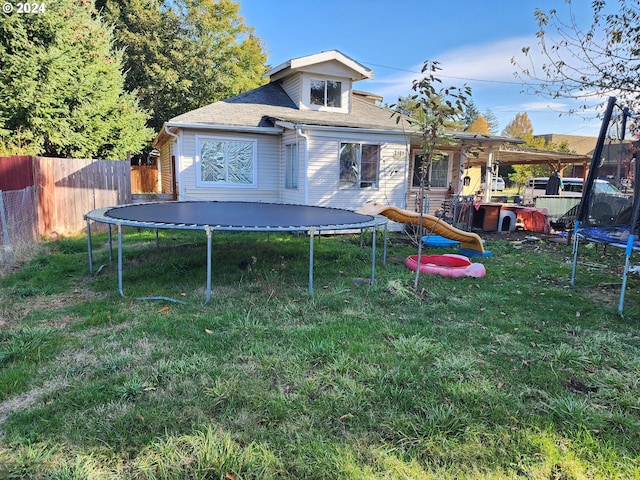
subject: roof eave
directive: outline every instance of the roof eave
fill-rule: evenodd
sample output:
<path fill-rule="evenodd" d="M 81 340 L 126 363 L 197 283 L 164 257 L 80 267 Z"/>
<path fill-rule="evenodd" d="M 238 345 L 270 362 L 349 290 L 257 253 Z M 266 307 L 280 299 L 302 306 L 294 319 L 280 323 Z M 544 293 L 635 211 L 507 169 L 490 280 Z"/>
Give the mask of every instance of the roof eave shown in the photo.
<path fill-rule="evenodd" d="M 209 130 L 218 130 L 231 131 L 241 133 L 258 133 L 270 135 L 276 135 L 281 134 L 284 130 L 281 126 L 269 127 L 263 127 L 244 125 L 213 124 L 205 123 L 190 123 L 170 122 L 166 122 L 165 125 L 170 128 L 173 127 L 184 129 L 185 128 Z"/>

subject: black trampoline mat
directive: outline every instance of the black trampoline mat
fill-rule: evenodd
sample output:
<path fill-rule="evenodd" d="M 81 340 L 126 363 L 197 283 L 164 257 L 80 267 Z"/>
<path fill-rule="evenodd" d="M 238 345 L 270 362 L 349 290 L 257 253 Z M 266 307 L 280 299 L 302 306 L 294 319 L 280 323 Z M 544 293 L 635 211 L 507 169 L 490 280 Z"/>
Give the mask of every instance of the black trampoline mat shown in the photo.
<path fill-rule="evenodd" d="M 105 216 L 120 220 L 154 224 L 177 225 L 195 225 L 237 229 L 274 228 L 335 227 L 371 222 L 375 217 L 341 209 L 324 207 L 268 203 L 209 201 L 184 201 L 174 202 L 139 204 L 111 208 L 105 212 Z"/>

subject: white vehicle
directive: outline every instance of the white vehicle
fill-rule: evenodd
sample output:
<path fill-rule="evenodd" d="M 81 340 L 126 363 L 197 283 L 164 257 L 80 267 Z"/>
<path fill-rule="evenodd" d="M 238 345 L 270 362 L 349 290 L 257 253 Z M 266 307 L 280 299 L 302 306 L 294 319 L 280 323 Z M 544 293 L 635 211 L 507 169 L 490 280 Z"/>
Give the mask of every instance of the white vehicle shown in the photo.
<path fill-rule="evenodd" d="M 503 191 L 505 188 L 505 182 L 503 178 L 501 177 L 493 177 L 492 180 L 492 191 Z M 484 192 L 486 184 L 484 181 L 481 185 L 481 188 Z"/>
<path fill-rule="evenodd" d="M 548 182 L 548 177 L 539 177 L 535 178 L 530 178 L 526 180 L 523 198 L 524 205 L 533 205 L 537 197 L 546 195 L 546 190 Z M 583 188 L 583 178 L 562 178 L 562 188 L 560 194 L 561 196 L 574 197 L 581 197 Z"/>

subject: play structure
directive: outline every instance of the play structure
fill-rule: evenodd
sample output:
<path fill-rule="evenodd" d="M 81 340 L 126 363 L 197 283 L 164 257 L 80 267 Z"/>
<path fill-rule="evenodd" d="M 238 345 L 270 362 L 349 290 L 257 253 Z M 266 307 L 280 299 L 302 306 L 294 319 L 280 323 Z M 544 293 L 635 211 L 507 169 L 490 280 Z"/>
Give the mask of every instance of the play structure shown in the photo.
<path fill-rule="evenodd" d="M 420 225 L 431 233 L 459 243 L 461 248 L 481 254 L 485 253 L 482 240 L 477 234 L 458 229 L 445 222 L 441 218 L 426 214 L 422 214 L 398 208 L 394 206 L 389 206 L 371 203 L 368 203 L 357 212 L 364 214 L 373 215 L 382 215 L 393 221 L 404 224 Z"/>
<path fill-rule="evenodd" d="M 311 295 L 313 286 L 313 267 L 314 237 L 322 231 L 372 230 L 371 278 L 369 283 L 374 284 L 375 266 L 376 228 L 387 225 L 387 218 L 363 214 L 341 209 L 309 206 L 251 202 L 192 201 L 135 204 L 109 207 L 94 210 L 86 214 L 90 274 L 93 274 L 93 262 L 91 236 L 91 221 L 109 225 L 109 251 L 111 260 L 111 225 L 117 226 L 118 242 L 118 292 L 124 297 L 122 275 L 123 269 L 122 252 L 123 226 L 156 229 L 156 244 L 158 229 L 200 230 L 207 234 L 207 268 L 206 303 L 210 302 L 211 288 L 212 241 L 214 231 L 304 232 L 310 236 L 309 273 L 308 288 Z"/>
<path fill-rule="evenodd" d="M 611 96 L 608 103 L 587 178 L 574 227 L 573 262 L 571 285 L 575 287 L 578 253 L 580 241 L 593 242 L 624 249 L 625 259 L 622 275 L 622 282 L 618 308 L 619 314 L 623 312 L 624 299 L 631 258 L 634 251 L 640 251 L 640 242 L 638 238 L 640 227 L 640 189 L 637 184 L 640 177 L 640 165 L 638 152 L 633 153 L 635 168 L 635 187 L 633 197 L 598 193 L 594 187 L 595 181 L 598 177 L 603 163 L 601 160 L 606 140 L 616 133 L 617 140 L 623 142 L 628 119 L 640 120 L 640 116 L 632 114 L 628 109 L 618 106 L 616 98 Z M 616 109 L 620 111 L 619 115 L 613 115 Z"/>
<path fill-rule="evenodd" d="M 445 254 L 441 255 L 420 255 L 420 265 L 418 268 L 418 255 L 411 255 L 405 261 L 405 266 L 414 272 L 419 268 L 421 273 L 425 274 L 438 275 L 451 278 L 470 277 L 483 277 L 487 274 L 484 265 L 480 263 L 473 263 L 465 256 L 453 254 Z"/>

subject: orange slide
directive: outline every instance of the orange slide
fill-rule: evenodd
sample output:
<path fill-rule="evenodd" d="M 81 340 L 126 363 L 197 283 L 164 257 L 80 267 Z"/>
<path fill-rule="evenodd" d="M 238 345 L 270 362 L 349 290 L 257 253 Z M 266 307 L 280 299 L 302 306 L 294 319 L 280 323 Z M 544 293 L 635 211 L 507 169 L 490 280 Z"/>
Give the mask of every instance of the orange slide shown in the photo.
<path fill-rule="evenodd" d="M 429 230 L 434 234 L 459 242 L 462 248 L 479 252 L 484 254 L 484 249 L 481 238 L 477 234 L 457 229 L 439 218 L 428 214 L 421 214 L 391 206 L 387 206 L 373 203 L 369 203 L 357 211 L 359 213 L 369 215 L 381 215 L 385 216 L 391 220 L 400 223 L 418 225 L 422 216 L 422 226 Z"/>

